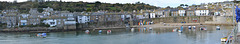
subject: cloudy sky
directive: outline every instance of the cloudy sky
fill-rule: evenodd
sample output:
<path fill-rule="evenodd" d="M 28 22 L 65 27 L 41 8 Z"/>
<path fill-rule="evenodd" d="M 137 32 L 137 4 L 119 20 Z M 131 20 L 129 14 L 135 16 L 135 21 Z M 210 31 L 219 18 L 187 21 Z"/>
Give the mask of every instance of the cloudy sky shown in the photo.
<path fill-rule="evenodd" d="M 71 1 L 75 2 L 80 1 L 89 2 L 93 2 L 97 1 L 109 3 L 134 3 L 140 1 L 140 2 L 144 2 L 144 3 L 156 6 L 160 7 L 164 7 L 168 6 L 175 7 L 179 6 L 181 4 L 189 4 L 187 5 L 197 4 L 197 5 L 202 3 L 206 3 L 217 2 L 230 1 L 228 0 L 61 0 L 64 1 Z M 19 2 L 23 2 L 28 0 L 16 0 Z M 15 0 L 0 0 L 1 1 L 11 1 L 11 2 Z"/>

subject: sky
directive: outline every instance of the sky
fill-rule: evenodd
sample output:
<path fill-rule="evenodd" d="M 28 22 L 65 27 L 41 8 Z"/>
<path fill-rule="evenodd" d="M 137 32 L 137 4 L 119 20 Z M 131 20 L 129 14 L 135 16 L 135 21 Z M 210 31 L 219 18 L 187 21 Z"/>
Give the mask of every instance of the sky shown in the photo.
<path fill-rule="evenodd" d="M 108 3 L 124 3 L 122 4 L 127 3 L 135 3 L 139 1 L 140 2 L 141 2 L 155 6 L 160 7 L 165 7 L 169 6 L 172 7 L 176 7 L 180 5 L 181 4 L 185 4 L 190 5 L 194 4 L 198 5 L 202 3 L 207 3 L 218 2 L 229 1 L 231 0 L 61 0 L 64 1 L 71 1 L 76 2 L 80 1 L 87 2 L 93 2 L 98 1 Z M 17 0 L 17 2 L 23 2 L 28 0 Z M 15 0 L 0 0 L 1 1 L 7 1 L 11 2 Z"/>

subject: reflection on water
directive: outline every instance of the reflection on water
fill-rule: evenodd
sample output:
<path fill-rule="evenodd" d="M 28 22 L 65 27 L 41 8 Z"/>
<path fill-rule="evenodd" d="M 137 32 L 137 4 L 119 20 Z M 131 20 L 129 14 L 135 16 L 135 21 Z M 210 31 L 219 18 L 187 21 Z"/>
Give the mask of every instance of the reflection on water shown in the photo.
<path fill-rule="evenodd" d="M 225 36 L 231 31 L 232 27 L 230 26 L 221 26 L 221 30 L 216 30 L 216 26 L 206 26 L 208 30 L 200 30 L 198 26 L 196 29 L 189 29 L 186 27 L 184 27 L 183 33 L 175 32 L 171 31 L 174 29 L 179 27 L 169 28 L 147 28 L 138 28 L 130 29 L 132 28 L 126 29 L 111 29 L 112 33 L 111 34 L 107 34 L 107 30 L 101 30 L 101 33 L 99 33 L 99 30 L 89 30 L 89 33 L 87 34 L 86 35 L 85 31 L 77 31 L 63 32 L 59 32 L 47 33 L 47 38 L 43 38 L 39 37 L 36 36 L 37 33 L 0 33 L 0 40 L 1 44 L 82 44 L 80 43 L 85 44 L 221 44 L 220 39 L 221 38 Z"/>

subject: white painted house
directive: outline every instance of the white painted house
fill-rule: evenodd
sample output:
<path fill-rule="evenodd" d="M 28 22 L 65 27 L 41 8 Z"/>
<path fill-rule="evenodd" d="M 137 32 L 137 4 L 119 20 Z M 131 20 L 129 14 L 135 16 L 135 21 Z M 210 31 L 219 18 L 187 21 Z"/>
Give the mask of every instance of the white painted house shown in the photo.
<path fill-rule="evenodd" d="M 90 16 L 87 16 L 83 15 L 81 16 L 77 16 L 78 20 L 77 18 L 78 22 L 79 23 L 85 23 L 90 22 Z"/>
<path fill-rule="evenodd" d="M 155 18 L 155 16 L 156 18 L 155 13 L 150 13 L 150 18 Z"/>
<path fill-rule="evenodd" d="M 57 20 L 56 20 L 50 19 L 52 20 L 44 20 L 43 23 L 51 25 L 49 26 L 51 27 L 58 25 L 57 24 Z"/>
<path fill-rule="evenodd" d="M 205 9 L 199 9 L 195 11 L 196 16 L 209 16 L 209 10 Z"/>
<path fill-rule="evenodd" d="M 75 21 L 75 18 L 70 18 L 72 17 L 68 18 L 67 19 L 64 23 L 66 25 L 74 25 L 78 22 Z"/>
<path fill-rule="evenodd" d="M 220 15 L 220 12 L 214 12 L 215 17 L 216 16 Z"/>
<path fill-rule="evenodd" d="M 186 11 L 184 10 L 178 10 L 179 15 L 181 16 L 185 16 Z"/>
<path fill-rule="evenodd" d="M 27 20 L 20 20 L 22 26 L 23 24 L 23 26 L 27 25 Z"/>

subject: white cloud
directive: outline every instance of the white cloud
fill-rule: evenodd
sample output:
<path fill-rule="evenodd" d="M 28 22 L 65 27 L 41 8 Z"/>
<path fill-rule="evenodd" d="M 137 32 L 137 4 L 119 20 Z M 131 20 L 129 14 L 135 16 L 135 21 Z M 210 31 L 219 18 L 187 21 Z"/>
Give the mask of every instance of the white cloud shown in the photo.
<path fill-rule="evenodd" d="M 190 5 L 195 4 L 205 3 L 214 2 L 219 2 L 228 1 L 226 0 L 62 0 L 65 1 L 76 1 L 74 2 L 78 1 L 91 2 L 99 1 L 109 3 L 134 3 L 140 1 L 140 2 L 144 2 L 144 3 L 156 6 L 160 7 L 164 7 L 168 6 L 175 7 L 179 6 L 181 4 L 186 4 Z M 21 2 L 26 1 L 28 0 L 18 0 L 18 2 Z M 1 1 L 15 1 L 13 0 L 0 0 Z"/>

